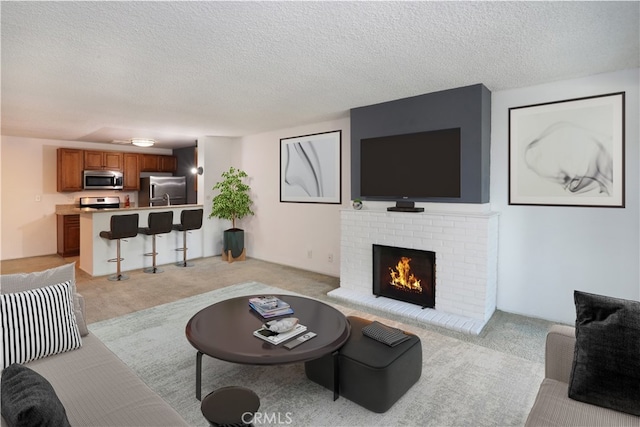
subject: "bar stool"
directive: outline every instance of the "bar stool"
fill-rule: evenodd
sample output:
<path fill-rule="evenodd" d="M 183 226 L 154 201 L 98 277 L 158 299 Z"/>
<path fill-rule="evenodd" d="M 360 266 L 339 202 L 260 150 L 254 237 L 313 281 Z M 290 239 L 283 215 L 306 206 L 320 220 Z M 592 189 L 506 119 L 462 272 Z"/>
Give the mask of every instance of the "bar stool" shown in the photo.
<path fill-rule="evenodd" d="M 151 212 L 148 216 L 148 227 L 138 229 L 139 233 L 152 236 L 152 252 L 143 254 L 146 256 L 152 256 L 153 263 L 151 267 L 142 270 L 146 273 L 150 273 L 154 274 L 163 272 L 164 271 L 156 266 L 156 257 L 157 253 L 156 248 L 156 236 L 159 234 L 164 234 L 172 232 L 173 212 L 169 211 L 167 212 Z"/>
<path fill-rule="evenodd" d="M 184 267 L 190 267 L 194 265 L 187 262 L 187 231 L 199 229 L 202 227 L 203 213 L 203 209 L 195 209 L 191 210 L 182 210 L 180 218 L 182 223 L 173 225 L 173 230 L 182 231 L 183 233 L 183 247 L 175 250 L 183 252 L 183 261 L 175 263 L 177 266 Z"/>
<path fill-rule="evenodd" d="M 117 258 L 109 259 L 108 262 L 117 262 L 117 270 L 116 274 L 108 277 L 108 280 L 113 281 L 119 281 L 126 280 L 130 277 L 121 273 L 121 262 L 123 259 L 121 256 L 121 248 L 120 243 L 122 239 L 138 236 L 138 228 L 139 214 L 128 214 L 126 215 L 113 215 L 110 219 L 110 231 L 100 231 L 99 236 L 105 239 L 112 240 L 116 240 Z"/>

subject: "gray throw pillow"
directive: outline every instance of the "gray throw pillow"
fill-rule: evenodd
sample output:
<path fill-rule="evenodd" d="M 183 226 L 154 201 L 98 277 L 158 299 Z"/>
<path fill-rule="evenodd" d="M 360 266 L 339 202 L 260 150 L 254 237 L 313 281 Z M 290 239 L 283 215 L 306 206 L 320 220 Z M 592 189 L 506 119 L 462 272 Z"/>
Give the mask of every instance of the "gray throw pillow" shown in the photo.
<path fill-rule="evenodd" d="M 572 399 L 634 415 L 640 416 L 640 302 L 615 298 L 575 291 L 574 296 L 576 311 L 576 342 L 568 394 Z"/>
<path fill-rule="evenodd" d="M 1 414 L 9 425 L 21 427 L 40 426 L 61 427 L 70 426 L 65 409 L 51 385 L 44 377 L 27 367 L 17 364 L 13 364 L 2 371 L 1 386 L 2 390 L 1 397 Z"/>
<path fill-rule="evenodd" d="M 372 323 L 362 328 L 362 333 L 366 336 L 389 346 L 394 347 L 411 338 L 402 331 L 402 330 L 385 325 L 377 321 L 373 321 Z"/>
<path fill-rule="evenodd" d="M 0 276 L 0 293 L 4 294 L 11 293 L 15 293 L 39 288 L 64 282 L 70 281 L 72 285 L 72 291 L 74 295 L 74 311 L 81 336 L 88 336 L 88 331 L 82 305 L 81 298 L 77 293 L 76 289 L 75 274 L 75 262 L 48 269 L 43 271 L 30 273 L 21 273 L 5 275 Z"/>

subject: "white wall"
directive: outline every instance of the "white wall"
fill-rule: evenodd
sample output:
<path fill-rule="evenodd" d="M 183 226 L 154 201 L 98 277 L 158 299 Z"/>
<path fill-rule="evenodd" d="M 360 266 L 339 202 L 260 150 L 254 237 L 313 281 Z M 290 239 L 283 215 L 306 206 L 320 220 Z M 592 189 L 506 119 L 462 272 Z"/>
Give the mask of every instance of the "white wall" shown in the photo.
<path fill-rule="evenodd" d="M 339 277 L 340 265 L 340 209 L 350 205 L 350 120 L 346 118 L 255 135 L 242 138 L 241 166 L 251 178 L 249 182 L 254 199 L 254 211 L 256 215 L 239 222 L 244 229 L 248 256 L 282 264 Z M 342 130 L 342 204 L 290 203 L 281 203 L 279 190 L 280 139 L 335 130 Z M 329 254 L 333 255 L 333 262 L 328 261 Z M 312 257 L 308 259 L 308 251 L 312 252 Z"/>
<path fill-rule="evenodd" d="M 519 89 L 494 92 L 492 98 L 491 199 L 492 210 L 500 212 L 498 282 L 498 309 L 568 323 L 575 321 L 573 289 L 635 300 L 640 300 L 639 250 L 640 232 L 639 189 L 639 69 L 634 69 Z M 615 92 L 626 91 L 626 208 L 508 206 L 508 108 Z"/>
<path fill-rule="evenodd" d="M 231 222 L 215 218 L 208 219 L 212 206 L 213 188 L 217 182 L 221 180 L 221 174 L 228 170 L 231 166 L 242 169 L 240 162 L 240 154 L 241 144 L 237 138 L 208 136 L 198 139 L 198 165 L 203 167 L 203 175 L 198 178 L 198 204 L 202 204 L 204 209 L 203 228 L 203 253 L 204 257 L 213 256 L 219 256 L 222 252 L 222 236 L 225 229 L 231 228 Z"/>
<path fill-rule="evenodd" d="M 1 208 L 0 259 L 4 260 L 43 255 L 54 254 L 57 248 L 55 204 L 76 204 L 81 196 L 96 195 L 96 191 L 86 192 L 57 193 L 56 189 L 57 177 L 57 148 L 62 147 L 85 149 L 142 152 L 158 154 L 171 154 L 171 150 L 163 149 L 138 149 L 119 145 L 69 141 L 50 140 L 2 136 L 0 153 L 1 169 Z M 137 192 L 105 191 L 98 194 L 102 196 L 117 195 L 124 201 L 124 195 L 129 194 L 133 202 L 137 202 Z M 36 201 L 36 196 L 40 197 L 41 201 Z"/>

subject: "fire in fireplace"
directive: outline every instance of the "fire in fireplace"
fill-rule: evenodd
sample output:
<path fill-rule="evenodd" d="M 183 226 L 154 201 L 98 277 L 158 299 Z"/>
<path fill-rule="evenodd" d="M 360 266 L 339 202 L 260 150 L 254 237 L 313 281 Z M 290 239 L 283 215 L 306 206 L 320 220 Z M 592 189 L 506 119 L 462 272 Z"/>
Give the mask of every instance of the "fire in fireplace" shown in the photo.
<path fill-rule="evenodd" d="M 382 296 L 419 305 L 425 308 L 435 308 L 435 252 L 379 245 L 373 244 L 373 293 L 377 296 Z"/>

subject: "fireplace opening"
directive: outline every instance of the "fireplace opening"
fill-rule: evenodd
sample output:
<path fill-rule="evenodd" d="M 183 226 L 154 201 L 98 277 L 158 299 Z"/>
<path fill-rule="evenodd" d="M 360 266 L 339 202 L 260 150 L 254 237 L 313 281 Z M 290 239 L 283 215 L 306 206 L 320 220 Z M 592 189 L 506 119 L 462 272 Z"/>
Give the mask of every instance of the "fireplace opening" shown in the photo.
<path fill-rule="evenodd" d="M 373 293 L 377 296 L 381 296 L 419 305 L 425 308 L 435 308 L 435 252 L 379 245 L 373 244 Z"/>

